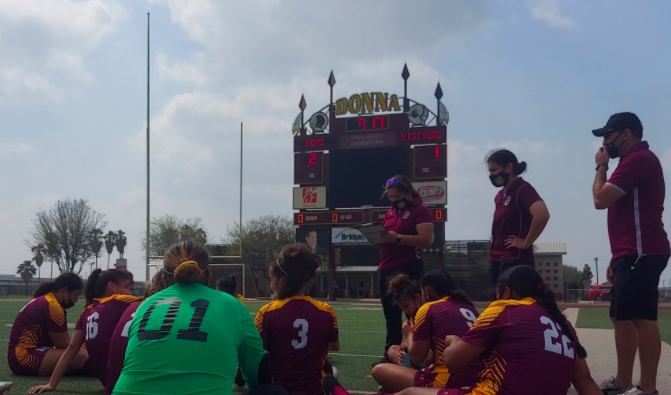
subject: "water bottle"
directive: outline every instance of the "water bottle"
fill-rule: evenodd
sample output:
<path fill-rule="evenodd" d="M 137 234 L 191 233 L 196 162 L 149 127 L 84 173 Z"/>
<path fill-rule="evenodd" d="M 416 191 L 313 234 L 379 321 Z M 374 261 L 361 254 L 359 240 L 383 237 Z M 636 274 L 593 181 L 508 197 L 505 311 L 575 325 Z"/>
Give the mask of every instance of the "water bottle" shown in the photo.
<path fill-rule="evenodd" d="M 402 362 L 402 366 L 410 368 L 412 367 L 412 363 L 410 359 L 409 353 L 405 352 L 403 352 Z"/>

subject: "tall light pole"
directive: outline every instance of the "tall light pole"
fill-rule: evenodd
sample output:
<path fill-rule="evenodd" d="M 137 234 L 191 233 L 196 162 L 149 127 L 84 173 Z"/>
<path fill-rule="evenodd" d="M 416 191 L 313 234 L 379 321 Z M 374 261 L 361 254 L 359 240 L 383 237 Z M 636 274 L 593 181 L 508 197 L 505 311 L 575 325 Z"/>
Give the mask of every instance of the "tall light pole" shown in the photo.
<path fill-rule="evenodd" d="M 598 257 L 596 257 L 594 258 L 596 269 L 596 284 L 599 285 L 599 278 L 598 261 Z"/>
<path fill-rule="evenodd" d="M 147 101 L 146 105 L 147 109 L 147 119 L 146 140 L 147 172 L 146 176 L 147 182 L 147 194 L 146 223 L 146 241 L 145 245 L 146 249 L 146 281 L 150 281 L 150 270 L 149 266 L 150 260 L 150 45 L 150 14 L 147 12 Z"/>

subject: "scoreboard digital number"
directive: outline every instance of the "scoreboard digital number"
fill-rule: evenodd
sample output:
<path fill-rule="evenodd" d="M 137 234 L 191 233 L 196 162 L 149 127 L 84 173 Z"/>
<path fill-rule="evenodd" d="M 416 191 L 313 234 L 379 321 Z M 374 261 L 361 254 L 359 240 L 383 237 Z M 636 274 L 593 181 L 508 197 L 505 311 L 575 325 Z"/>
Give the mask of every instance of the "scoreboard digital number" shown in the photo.
<path fill-rule="evenodd" d="M 431 214 L 434 222 L 447 222 L 447 208 L 430 208 Z M 372 222 L 376 222 L 383 223 L 384 219 L 385 219 L 387 210 L 373 210 L 371 214 L 372 214 Z"/>
<path fill-rule="evenodd" d="M 310 152 L 308 153 L 298 153 L 294 155 L 294 184 L 324 184 L 324 152 Z"/>
<path fill-rule="evenodd" d="M 294 225 L 342 225 L 360 224 L 364 223 L 364 211 L 333 211 L 311 212 L 294 213 Z"/>
<path fill-rule="evenodd" d="M 429 145 L 415 146 L 413 149 L 413 179 L 428 179 L 443 178 L 447 177 L 447 145 L 443 144 L 439 145 Z"/>
<path fill-rule="evenodd" d="M 348 118 L 346 121 L 346 132 L 378 131 L 383 130 L 389 129 L 389 120 L 388 116 L 384 115 L 382 116 L 360 117 Z"/>

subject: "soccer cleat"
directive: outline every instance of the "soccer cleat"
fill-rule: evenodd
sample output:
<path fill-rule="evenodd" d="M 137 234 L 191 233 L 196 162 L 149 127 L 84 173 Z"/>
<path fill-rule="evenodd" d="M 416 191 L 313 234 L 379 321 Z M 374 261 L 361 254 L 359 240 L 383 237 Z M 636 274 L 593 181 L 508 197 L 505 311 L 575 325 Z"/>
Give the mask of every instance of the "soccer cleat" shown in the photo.
<path fill-rule="evenodd" d="M 337 379 L 339 378 L 338 371 L 338 369 L 334 366 L 332 366 L 333 376 Z"/>
<path fill-rule="evenodd" d="M 0 382 L 0 394 L 2 394 L 7 391 L 11 391 L 10 390 L 13 385 L 13 382 Z"/>
<path fill-rule="evenodd" d="M 637 386 L 630 386 L 626 391 L 621 394 L 626 395 L 659 395 L 658 391 L 652 392 L 654 393 L 649 393 L 645 392 L 642 390 Z"/>
<path fill-rule="evenodd" d="M 326 375 L 323 380 L 323 387 L 325 395 L 350 395 L 342 386 L 336 378 L 332 375 Z"/>
<path fill-rule="evenodd" d="M 626 388 L 620 386 L 615 383 L 615 378 L 611 376 L 611 378 L 603 381 L 599 386 L 599 387 L 604 395 L 616 395 L 625 393 L 631 386 Z"/>

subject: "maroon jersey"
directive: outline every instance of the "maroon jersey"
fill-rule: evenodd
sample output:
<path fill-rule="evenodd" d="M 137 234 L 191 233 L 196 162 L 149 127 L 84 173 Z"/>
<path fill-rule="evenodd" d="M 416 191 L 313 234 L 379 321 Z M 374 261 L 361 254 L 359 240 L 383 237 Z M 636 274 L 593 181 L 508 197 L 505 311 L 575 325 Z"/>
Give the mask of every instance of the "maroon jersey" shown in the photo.
<path fill-rule="evenodd" d="M 658 158 L 649 149 L 647 142 L 640 142 L 633 147 L 619 162 L 617 167 L 609 179 L 607 184 L 621 192 L 624 196 L 619 199 L 608 208 L 608 229 L 613 259 L 627 255 L 639 256 L 644 255 L 670 255 L 669 241 L 662 220 L 665 196 L 665 184 L 662 167 Z"/>
<path fill-rule="evenodd" d="M 480 316 L 468 332 L 462 336 L 462 340 L 487 349 L 480 381 L 471 393 L 479 395 L 566 395 L 575 371 L 575 352 L 574 345 L 562 331 L 560 327 L 543 307 L 532 298 L 527 298 L 520 300 L 494 301 Z M 575 337 L 574 329 L 568 324 Z"/>
<path fill-rule="evenodd" d="M 89 356 L 89 363 L 93 374 L 98 377 L 102 384 L 106 386 L 106 375 L 110 344 L 112 335 L 121 316 L 128 306 L 132 303 L 142 299 L 131 295 L 124 295 L 116 294 L 106 298 L 95 299 L 92 305 L 88 306 L 78 319 L 75 330 L 81 330 L 84 332 L 86 345 Z"/>
<path fill-rule="evenodd" d="M 49 335 L 49 332 L 60 333 L 67 332 L 66 313 L 52 292 L 47 294 L 34 299 L 27 303 L 20 311 L 16 318 L 12 327 L 8 346 L 27 349 L 32 348 L 55 347 Z"/>
<path fill-rule="evenodd" d="M 128 332 L 136 311 L 142 302 L 135 302 L 126 308 L 120 318 L 112 335 L 109 347 L 109 353 L 107 365 L 106 394 L 111 395 L 122 371 L 128 342 Z"/>
<path fill-rule="evenodd" d="M 490 261 L 495 262 L 512 261 L 517 260 L 530 263 L 534 262 L 533 247 L 523 250 L 505 247 L 505 240 L 512 234 L 524 239 L 527 235 L 530 229 L 532 218 L 529 210 L 532 204 L 542 200 L 534 188 L 527 182 L 520 177 L 508 188 L 504 188 L 495 196 L 495 209 L 492 227 L 492 242 L 490 250 Z"/>
<path fill-rule="evenodd" d="M 418 311 L 414 320 L 414 328 L 413 341 L 431 341 L 434 358 L 431 374 L 442 374 L 448 388 L 456 388 L 464 386 L 472 386 L 477 382 L 482 366 L 479 360 L 474 361 L 459 369 L 448 370 L 443 363 L 443 352 L 445 348 L 445 338 L 449 335 L 461 336 L 466 333 L 476 320 L 479 314 L 473 305 L 457 301 L 448 297 L 436 301 L 424 304 Z"/>
<path fill-rule="evenodd" d="M 322 371 L 323 365 L 326 360 L 330 343 L 338 341 L 338 329 L 337 320 L 333 310 L 329 305 L 315 300 L 307 296 L 296 296 L 291 298 L 273 301 L 260 309 L 255 319 L 255 323 L 263 341 L 264 346 L 270 357 L 274 384 L 281 386 L 292 395 L 312 395 L 323 394 L 322 381 Z"/>
<path fill-rule="evenodd" d="M 422 203 L 421 198 L 410 200 L 403 209 L 399 211 L 392 208 L 387 211 L 383 225 L 386 230 L 395 232 L 401 235 L 417 235 L 416 226 L 422 224 L 433 224 L 433 219 L 430 210 Z M 380 258 L 379 267 L 383 269 L 392 268 L 421 258 L 421 249 L 416 247 L 410 246 L 395 242 L 385 243 L 380 245 Z"/>

